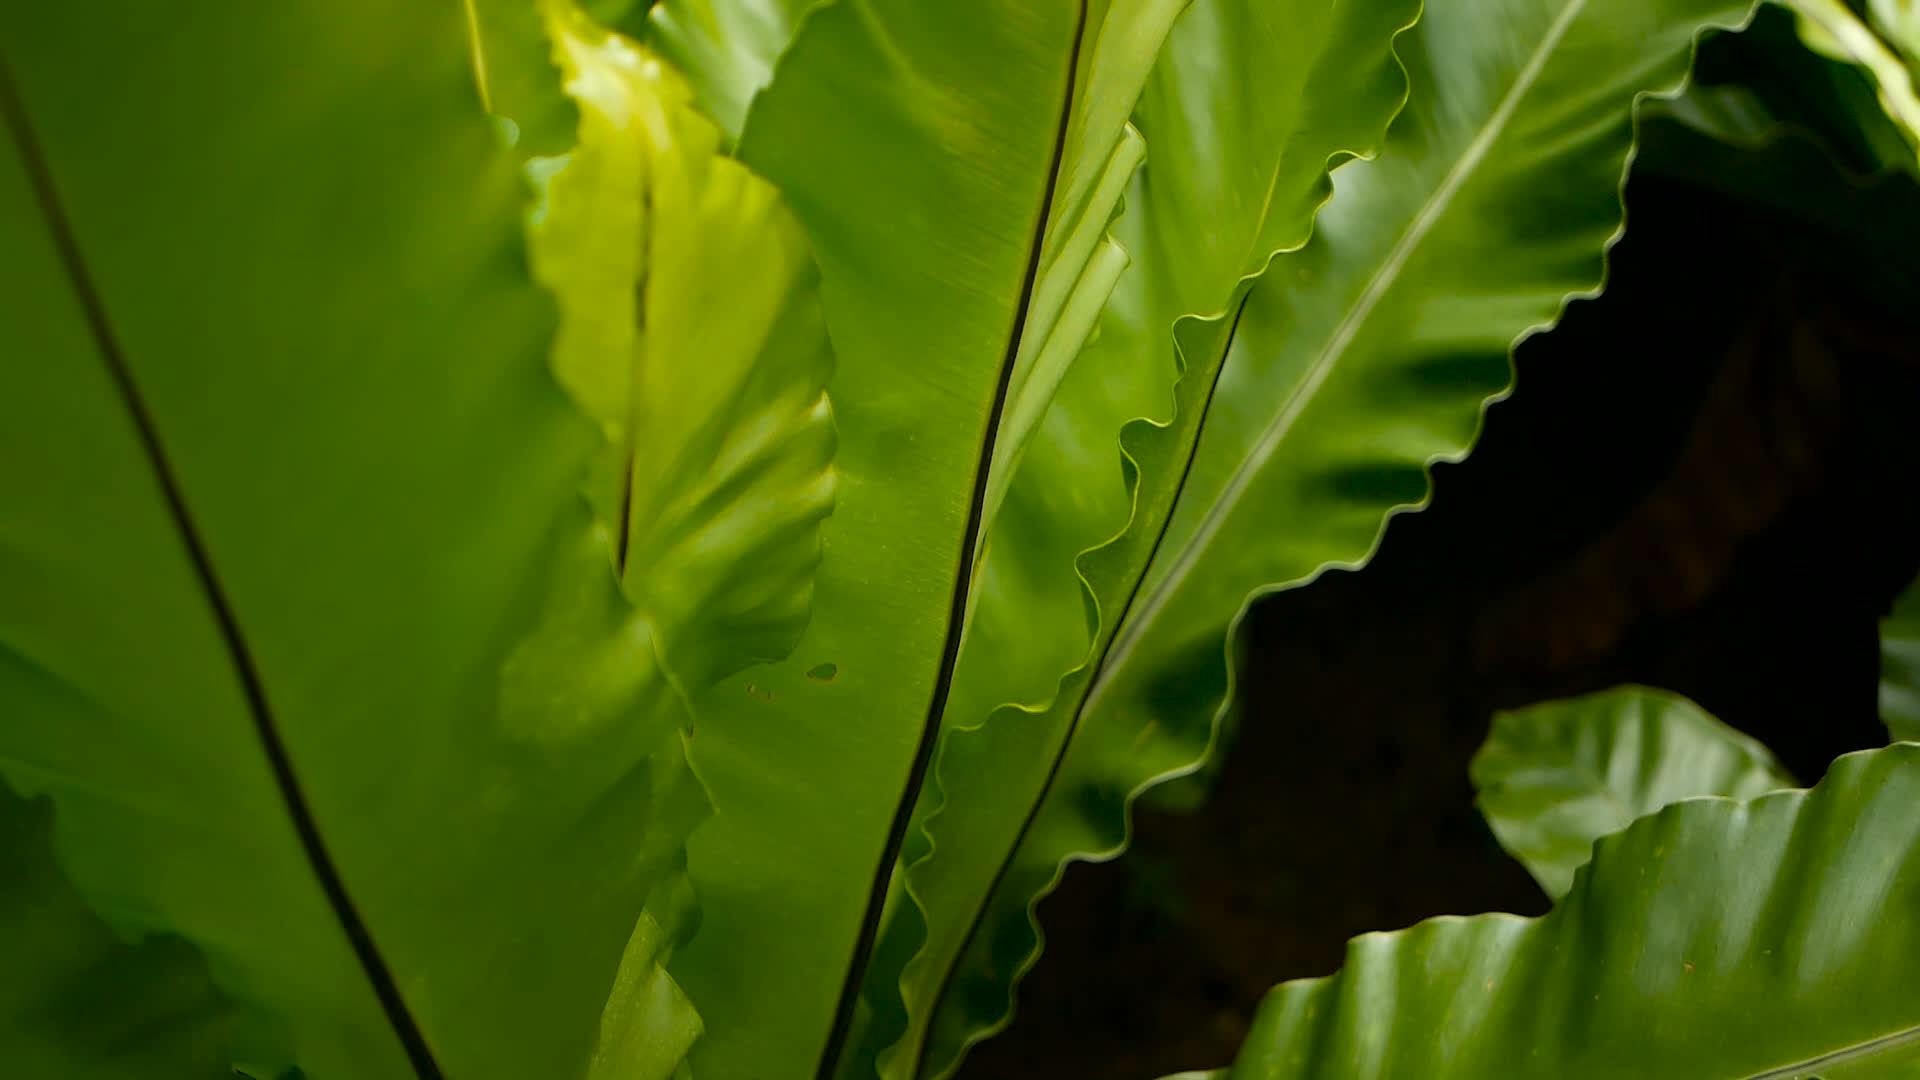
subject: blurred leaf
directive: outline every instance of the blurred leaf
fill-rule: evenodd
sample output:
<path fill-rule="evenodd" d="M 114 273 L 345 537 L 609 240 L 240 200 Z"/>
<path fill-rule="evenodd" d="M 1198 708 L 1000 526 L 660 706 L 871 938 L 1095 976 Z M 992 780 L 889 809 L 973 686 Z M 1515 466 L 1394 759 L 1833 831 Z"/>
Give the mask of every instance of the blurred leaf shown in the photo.
<path fill-rule="evenodd" d="M 1906 60 L 1911 71 L 1920 61 L 1920 0 L 1868 0 L 1868 11 L 1874 28 L 1897 48 Z"/>

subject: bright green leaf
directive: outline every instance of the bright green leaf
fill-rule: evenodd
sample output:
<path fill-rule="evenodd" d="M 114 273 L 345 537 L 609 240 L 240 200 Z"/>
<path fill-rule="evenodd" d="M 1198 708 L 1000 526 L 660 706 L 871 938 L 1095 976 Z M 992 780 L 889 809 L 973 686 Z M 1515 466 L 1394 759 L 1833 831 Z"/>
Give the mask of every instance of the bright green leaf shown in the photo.
<path fill-rule="evenodd" d="M 582 113 L 579 144 L 565 160 L 535 166 L 550 177 L 533 230 L 534 269 L 559 299 L 561 322 L 553 356 L 556 374 L 583 410 L 599 422 L 607 444 L 588 496 L 610 529 L 625 591 L 646 619 L 651 648 L 679 693 L 696 692 L 755 662 L 789 654 L 807 619 L 822 524 L 832 507 L 834 431 L 826 386 L 833 360 L 818 295 L 818 275 L 799 225 L 771 186 L 719 151 L 719 132 L 693 109 L 688 88 L 674 71 L 562 3 L 551 3 L 559 60 Z"/>
<path fill-rule="evenodd" d="M 647 42 L 690 78 L 698 103 L 720 126 L 730 144 L 738 140 L 744 128 L 752 99 L 771 82 L 776 63 L 791 43 L 799 23 L 811 9 L 834 0 L 660 0 L 647 14 Z"/>
<path fill-rule="evenodd" d="M 1201 228 L 1166 228 L 1161 243 L 1176 252 L 1201 237 L 1233 261 L 1217 293 L 1169 291 L 1190 301 L 1149 306 L 1145 334 L 1180 312 L 1218 312 L 1175 327 L 1186 371 L 1174 428 L 1131 427 L 1124 443 L 1145 480 L 1131 531 L 1081 564 L 1101 605 L 1101 635 L 1091 662 L 1067 680 L 1041 723 L 1013 710 L 951 740 L 939 773 L 951 807 L 961 806 L 957 777 L 972 772 L 983 795 L 966 812 L 1005 816 L 989 804 L 1020 789 L 1013 826 L 984 828 L 993 892 L 959 948 L 941 1008 L 943 1062 L 1008 1013 L 1008 986 L 1032 963 L 1039 942 L 1030 911 L 1072 858 L 1112 858 L 1126 843 L 1126 805 L 1146 786 L 1191 771 L 1204 758 L 1227 687 L 1230 632 L 1251 596 L 1366 557 L 1390 511 L 1425 499 L 1429 463 L 1465 454 L 1486 401 L 1507 387 L 1511 344 L 1554 320 L 1569 298 L 1595 290 L 1604 279 L 1604 251 L 1621 228 L 1621 191 L 1636 99 L 1680 84 L 1696 38 L 1707 26 L 1740 24 L 1749 6 L 1736 0 L 1654 0 L 1629 6 L 1519 0 L 1431 3 L 1417 28 L 1397 40 L 1412 82 L 1411 104 L 1392 130 L 1379 160 L 1340 168 L 1318 239 L 1230 295 L 1232 276 L 1260 270 L 1278 243 L 1262 229 L 1216 238 Z M 1161 266 L 1160 248 L 1130 242 L 1130 222 L 1153 225 L 1152 214 L 1128 212 L 1118 226 L 1139 267 Z M 944 837 L 939 817 L 919 896 L 939 895 Z M 1303 170 L 1273 189 L 1313 205 L 1319 174 Z M 1162 137 L 1142 109 L 1152 184 Z M 970 855 L 953 874 L 968 875 L 981 860 Z"/>

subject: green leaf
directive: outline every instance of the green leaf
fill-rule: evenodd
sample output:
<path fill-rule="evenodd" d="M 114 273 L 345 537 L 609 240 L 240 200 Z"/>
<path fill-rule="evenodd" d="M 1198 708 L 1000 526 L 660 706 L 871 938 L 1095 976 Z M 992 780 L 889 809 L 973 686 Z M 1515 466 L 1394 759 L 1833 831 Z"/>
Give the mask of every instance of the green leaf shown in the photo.
<path fill-rule="evenodd" d="M 535 163 L 547 186 L 532 232 L 534 270 L 558 297 L 561 319 L 553 360 L 557 377 L 606 437 L 587 495 L 610 532 L 624 590 L 645 617 L 650 650 L 678 695 L 698 691 L 750 665 L 787 656 L 805 627 L 820 550 L 819 528 L 831 510 L 838 477 L 831 468 L 835 439 L 826 385 L 833 366 L 814 263 L 799 224 L 771 185 L 719 151 L 719 130 L 693 110 L 690 90 L 679 75 L 630 41 L 593 24 L 564 0 L 548 0 L 559 63 L 582 115 L 578 146 L 564 159 Z"/>
<path fill-rule="evenodd" d="M 698 1005 L 708 1032 L 694 1052 L 694 1072 L 723 1078 L 804 1076 L 851 1028 L 855 992 L 906 820 L 898 811 L 923 779 L 957 647 L 997 406 L 1023 338 L 1025 303 L 1037 277 L 1085 14 L 1073 3 L 924 4 L 918 0 L 839 0 L 804 19 L 771 84 L 753 103 L 739 157 L 780 189 L 808 234 L 822 269 L 822 295 L 839 362 L 830 386 L 840 434 L 838 507 L 825 532 L 814 616 L 791 659 L 735 679 L 695 699 L 701 723 L 690 751 L 717 812 L 689 843 L 690 872 L 702 906 L 702 929 L 674 958 L 671 970 Z"/>
<path fill-rule="evenodd" d="M 927 1076 L 950 1070 L 965 1042 L 1007 1013 L 1006 980 L 995 972 L 933 1031 L 935 1010 L 968 944 L 1010 920 L 1027 933 L 1024 903 L 975 923 L 1069 728 L 1093 632 L 1106 641 L 1178 488 L 1180 457 L 1191 444 L 1219 358 L 1192 357 L 1184 379 L 1171 335 L 1177 317 L 1223 310 L 1242 275 L 1258 271 L 1274 250 L 1302 244 L 1327 190 L 1330 158 L 1375 149 L 1406 88 L 1389 41 L 1413 17 L 1414 3 L 1351 5 L 1312 0 L 1281 5 L 1202 0 L 1177 23 L 1134 115 L 1149 141 L 1149 163 L 1133 181 L 1116 232 L 1136 257 L 1100 321 L 1100 335 L 1068 373 L 1018 468 L 989 540 L 939 765 L 940 790 L 922 799 L 921 815 L 931 814 L 931 856 L 923 843 L 908 878 L 917 909 L 899 907 L 875 981 L 903 976 L 911 1024 L 886 1060 L 889 1075 L 907 1075 L 924 1054 Z M 1064 851 L 1043 853 L 1049 876 Z M 987 714 L 1010 701 L 1030 706 Z M 1080 669 L 1061 691 L 1061 672 Z"/>
<path fill-rule="evenodd" d="M 1105 0 L 1091 5 L 1050 209 L 982 508 L 983 526 L 966 628 L 944 724 L 974 722 L 1008 700 L 1040 701 L 1050 696 L 1061 675 L 1083 657 L 1089 637 L 1083 587 L 1073 570 L 1074 556 L 1122 529 L 1130 506 L 1118 464 L 1118 431 L 1140 414 L 1163 409 L 1173 371 L 1165 355 L 1118 356 L 1088 344 L 1127 257 L 1107 231 L 1141 159 L 1144 144 L 1127 119 L 1152 66 L 1155 53 L 1187 0 Z M 873 1075 L 876 1055 L 898 1039 L 909 1022 L 900 995 L 900 973 L 919 945 L 919 914 L 897 876 L 890 886 L 886 931 L 864 983 L 865 1007 L 840 1072 L 847 1077 Z M 901 859 L 909 863 L 925 852 L 924 818 L 939 799 L 929 783 L 915 804 Z"/>
<path fill-rule="evenodd" d="M 24 801 L 0 782 L 0 953 L 7 961 L 0 979 L 0 1057 L 13 1075 L 71 1080 L 219 1080 L 229 1077 L 231 1010 L 212 987 L 204 957 L 178 939 L 151 938 L 135 944 L 122 944 L 84 902 L 53 858 L 51 808 L 43 801 Z"/>
<path fill-rule="evenodd" d="M 687 697 L 757 661 L 785 657 L 805 626 L 819 554 L 819 526 L 832 508 L 834 432 L 824 387 L 832 366 L 814 265 L 799 226 L 771 186 L 719 152 L 719 131 L 693 109 L 690 90 L 677 74 L 627 40 L 596 26 L 568 3 L 548 2 L 548 22 L 567 90 L 579 103 L 579 143 L 565 159 L 534 163 L 547 184 L 532 233 L 535 270 L 560 300 L 561 322 L 553 356 L 556 375 L 606 437 L 587 495 L 609 536 L 622 588 L 643 618 L 634 626 L 629 672 L 659 689 L 652 710 L 682 729 L 693 719 Z M 660 965 L 692 928 L 685 882 L 676 877 L 660 884 L 626 951 L 594 1072 L 618 1078 L 671 1075 L 702 1028 L 695 1011 Z M 653 818 L 643 849 L 679 860 L 679 846 L 705 812 L 705 798 L 681 776 L 662 782 L 675 795 Z M 566 685 L 568 655 L 556 654 L 537 665 L 535 687 Z"/>
<path fill-rule="evenodd" d="M 1502 846 L 1525 866 L 1551 898 L 1564 897 L 1596 841 L 1680 799 L 1712 795 L 1745 799 L 1794 784 L 1762 744 L 1719 722 L 1686 699 L 1659 690 L 1627 687 L 1496 714 L 1488 737 L 1469 766 L 1481 810 Z"/>
<path fill-rule="evenodd" d="M 1354 938 L 1338 976 L 1282 984 L 1264 1000 L 1239 1058 L 1217 1080 L 1278 1080 L 1289 1077 L 1535 1077 L 1576 1080 L 1629 1076 L 1660 1080 L 1908 1077 L 1920 1059 L 1920 970 L 1902 961 L 1920 949 L 1920 822 L 1910 810 L 1920 796 L 1920 745 L 1899 745 L 1839 758 L 1818 786 L 1739 802 L 1716 798 L 1683 800 L 1600 842 L 1566 898 L 1546 917 L 1441 917 L 1404 931 Z"/>
<path fill-rule="evenodd" d="M 935 898 L 987 865 L 991 895 L 951 951 L 933 1061 L 946 1062 L 1008 1013 L 1008 987 L 1033 962 L 1039 939 L 1030 914 L 1071 859 L 1112 858 L 1126 844 L 1126 807 L 1145 787 L 1191 771 L 1206 757 L 1216 713 L 1227 698 L 1231 630 L 1252 596 L 1366 557 L 1389 511 L 1425 500 L 1428 464 L 1465 454 L 1485 401 L 1506 388 L 1513 341 L 1553 322 L 1564 303 L 1601 285 L 1605 249 L 1621 228 L 1620 192 L 1638 97 L 1678 87 L 1700 31 L 1742 21 L 1749 5 L 1719 0 L 1650 0 L 1632 5 L 1432 2 L 1417 29 L 1399 39 L 1412 83 L 1412 103 L 1393 129 L 1380 160 L 1339 169 L 1319 239 L 1235 291 L 1232 278 L 1261 269 L 1269 252 L 1305 241 L 1304 216 L 1247 214 L 1256 228 L 1224 237 L 1132 208 L 1118 226 L 1139 268 L 1181 264 L 1160 254 L 1208 241 L 1198 287 L 1154 286 L 1138 309 L 1145 335 L 1183 312 L 1215 312 L 1174 327 L 1185 371 L 1173 427 L 1132 426 L 1122 442 L 1143 477 L 1131 530 L 1081 562 L 1099 606 L 1102 627 L 1092 656 L 1038 719 L 1012 709 L 952 738 L 939 770 L 951 820 L 931 819 L 933 857 L 915 871 L 915 895 Z M 1142 108 L 1150 186 L 1159 163 L 1185 156 Z M 1314 206 L 1320 174 L 1302 169 L 1274 191 Z M 1263 205 L 1216 195 L 1197 180 L 1192 207 Z M 1389 11 L 1368 38 L 1381 61 L 1358 68 L 1383 72 Z M 1311 158 L 1316 168 L 1330 150 L 1369 146 L 1348 135 Z M 977 834 L 992 847 L 958 856 Z M 1359 115 L 1333 111 L 1336 122 L 1359 123 Z M 1155 230 L 1134 242 L 1131 222 Z M 1246 96 L 1229 80 L 1216 92 Z"/>
<path fill-rule="evenodd" d="M 647 14 L 646 41 L 690 78 L 698 105 L 719 124 L 729 144 L 739 141 L 751 102 L 772 80 L 776 63 L 792 42 L 799 23 L 814 8 L 834 0 L 660 0 Z"/>
<path fill-rule="evenodd" d="M 1920 740 L 1920 588 L 1910 585 L 1895 601 L 1891 612 L 1880 624 L 1880 664 L 1879 705 L 1881 717 L 1894 740 Z"/>
<path fill-rule="evenodd" d="M 301 1 L 244 8 L 137 4 L 108 21 L 53 5 L 5 10 L 0 47 L 12 69 L 0 183 L 8 357 L 0 366 L 0 594 L 1 775 L 21 792 L 53 799 L 56 850 L 78 893 L 125 939 L 173 933 L 201 949 L 215 984 L 235 1009 L 234 1064 L 257 1076 L 502 1078 L 666 1075 L 693 1034 L 655 962 L 688 923 L 681 840 L 705 806 L 683 754 L 686 692 L 782 647 L 796 630 L 820 512 L 823 352 L 804 298 L 805 260 L 784 247 L 699 252 L 653 238 L 654 291 L 702 311 L 723 279 L 745 344 L 661 326 L 644 343 L 681 372 L 640 367 L 637 395 L 684 392 L 688 411 L 631 439 L 649 466 L 631 485 L 651 524 L 622 542 L 583 497 L 609 435 L 567 400 L 548 365 L 552 308 L 527 271 L 522 177 L 476 105 L 459 10 Z M 754 439 L 769 417 L 786 417 L 811 480 L 778 505 L 765 499 Z M 720 217 L 772 204 L 696 155 L 676 175 Z M 737 471 L 667 474 L 660 462 L 736 450 Z M 556 179 L 548 224 L 566 221 L 566 184 Z M 543 269 L 564 261 L 554 229 L 546 234 Z M 794 238 L 758 222 L 755 245 Z M 784 535 L 796 546 L 762 558 L 760 545 Z"/>
<path fill-rule="evenodd" d="M 1799 19 L 1786 7 L 1770 5 L 1759 13 L 1752 28 L 1740 36 L 1740 43 L 1718 51 L 1734 56 L 1732 64 L 1715 64 L 1721 85 L 1713 89 L 1746 93 L 1761 100 L 1778 122 L 1806 128 L 1827 144 L 1845 169 L 1856 174 L 1875 174 L 1889 170 L 1920 174 L 1920 162 L 1907 131 L 1879 105 L 1877 84 L 1852 62 L 1820 55 L 1807 48 Z"/>

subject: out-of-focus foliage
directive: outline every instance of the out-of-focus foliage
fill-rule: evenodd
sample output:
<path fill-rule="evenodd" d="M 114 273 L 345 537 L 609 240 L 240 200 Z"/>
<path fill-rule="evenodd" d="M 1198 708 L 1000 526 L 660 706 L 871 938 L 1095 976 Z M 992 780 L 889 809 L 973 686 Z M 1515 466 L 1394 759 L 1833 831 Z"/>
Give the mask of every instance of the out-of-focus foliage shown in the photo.
<path fill-rule="evenodd" d="M 1654 690 L 1630 687 L 1495 715 L 1489 738 L 1472 761 L 1471 774 L 1481 811 L 1504 847 L 1527 867 L 1549 896 L 1565 896 L 1595 842 L 1680 799 L 1711 795 L 1746 798 L 1794 785 L 1764 746 L 1717 721 L 1686 699 Z"/>

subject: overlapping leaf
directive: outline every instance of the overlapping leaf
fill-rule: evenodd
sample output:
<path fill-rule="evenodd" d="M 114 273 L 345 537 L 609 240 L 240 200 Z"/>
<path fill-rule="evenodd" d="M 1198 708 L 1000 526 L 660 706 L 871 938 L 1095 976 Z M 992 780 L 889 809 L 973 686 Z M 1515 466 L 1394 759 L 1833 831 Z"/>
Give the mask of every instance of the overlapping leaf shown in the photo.
<path fill-rule="evenodd" d="M 1819 256 L 1864 299 L 1896 311 L 1920 285 L 1920 268 L 1909 259 L 1908 235 L 1920 225 L 1920 187 L 1913 182 L 1913 161 L 1886 117 L 1877 110 L 1855 107 L 1866 87 L 1855 71 L 1804 50 L 1784 9 L 1767 6 L 1744 33 L 1708 43 L 1700 58 L 1713 82 L 1695 84 L 1677 98 L 1646 103 L 1634 168 L 1642 173 L 1706 189 L 1815 228 L 1827 238 Z M 1850 273 L 1858 265 L 1872 265 L 1872 274 Z"/>
<path fill-rule="evenodd" d="M 905 825 L 895 809 L 922 774 L 959 626 L 960 597 L 996 402 L 1022 337 L 1024 304 L 1037 270 L 1085 13 L 1075 4 L 928 5 L 914 0 L 838 0 L 805 18 L 771 85 L 753 101 L 739 157 L 776 184 L 795 211 L 820 259 L 825 310 L 839 359 L 831 389 L 840 436 L 840 502 L 825 536 L 815 615 L 791 660 L 732 680 L 697 700 L 701 724 L 691 750 L 717 812 L 690 844 L 690 869 L 702 906 L 702 930 L 675 958 L 672 970 L 699 1006 L 709 1032 L 694 1052 L 695 1073 L 776 1078 L 812 1074 L 826 1046 L 844 1035 L 871 909 Z"/>
<path fill-rule="evenodd" d="M 834 432 L 825 386 L 833 366 L 813 262 L 798 224 L 771 186 L 719 151 L 719 132 L 692 109 L 689 91 L 677 73 L 557 2 L 551 5 L 562 67 L 583 114 L 579 144 L 566 159 L 537 166 L 552 173 L 534 229 L 534 266 L 558 298 L 562 317 L 555 350 L 556 375 L 607 436 L 588 496 L 615 537 L 615 556 L 625 591 L 647 619 L 655 653 L 683 692 L 695 692 L 757 661 L 784 657 L 805 625 L 819 553 L 818 529 L 832 507 Z"/>
<path fill-rule="evenodd" d="M 1491 732 L 1470 766 L 1480 809 L 1504 848 L 1522 862 L 1550 897 L 1559 898 L 1571 887 L 1577 868 L 1587 863 L 1593 843 L 1681 799 L 1705 796 L 1747 798 L 1794 785 L 1763 745 L 1718 721 L 1684 698 L 1648 688 L 1626 687 L 1495 715 Z"/>
<path fill-rule="evenodd" d="M 1033 898 L 1049 889 L 1066 857 L 1109 857 L 1124 844 L 1124 806 L 1141 787 L 1192 768 L 1205 755 L 1215 711 L 1225 697 L 1230 616 L 1253 592 L 1306 578 L 1325 565 L 1364 558 L 1389 510 L 1424 498 L 1428 463 L 1465 452 L 1485 400 L 1506 387 L 1510 344 L 1552 320 L 1569 297 L 1598 287 L 1605 248 L 1620 226 L 1619 186 L 1632 139 L 1631 109 L 1639 94 L 1675 87 L 1702 28 L 1739 22 L 1747 5 L 1689 0 L 1606 7 L 1518 1 L 1504 5 L 1430 4 L 1419 28 L 1403 40 L 1414 94 L 1380 161 L 1340 170 L 1320 241 L 1274 264 L 1222 318 L 1180 324 L 1181 354 L 1202 373 L 1226 358 L 1217 393 L 1200 397 L 1207 425 L 1190 465 L 1178 467 L 1180 501 L 1163 532 L 1140 529 L 1088 559 L 1089 572 L 1143 583 L 1136 597 L 1123 584 L 1093 663 L 1068 683 L 1052 709 L 1062 720 L 1026 750 L 1044 784 L 957 963 L 944 1018 L 947 1046 L 961 1045 L 1006 1009 L 1006 986 L 1032 959 L 1036 937 L 1024 923 Z M 965 743 L 960 735 L 942 764 L 942 784 Z M 993 769 L 1021 755 L 994 755 Z M 1157 129 L 1141 123 L 1151 150 Z"/>
<path fill-rule="evenodd" d="M 554 357 L 557 376 L 607 437 L 587 493 L 609 535 L 622 588 L 643 618 L 628 642 L 638 654 L 630 663 L 653 688 L 654 713 L 690 724 L 686 697 L 757 661 L 786 656 L 805 623 L 819 551 L 818 528 L 832 506 L 834 434 L 824 386 L 832 367 L 814 268 L 800 229 L 770 186 L 719 152 L 720 132 L 693 110 L 690 92 L 677 74 L 627 40 L 596 26 L 569 4 L 547 6 L 558 62 L 582 117 L 578 145 L 562 160 L 535 163 L 548 178 L 533 234 L 535 268 L 558 297 L 562 317 Z M 609 1077 L 667 1076 L 700 1029 L 693 1009 L 658 966 L 687 929 L 685 882 L 676 875 L 659 885 L 621 966 L 626 1008 L 607 1017 L 600 1063 Z M 679 863 L 680 844 L 704 811 L 705 801 L 688 775 L 667 779 L 643 849 Z M 541 685 L 566 679 L 563 665 L 534 671 Z M 628 1044 L 624 1053 L 606 1055 L 607 1042 Z"/>
<path fill-rule="evenodd" d="M 1400 1077 L 1582 1080 L 1626 1076 L 1665 1080 L 1906 1077 L 1920 1061 L 1920 969 L 1902 960 L 1920 950 L 1920 824 L 1910 810 L 1920 793 L 1920 745 L 1901 744 L 1839 759 L 1817 787 L 1776 793 L 1747 802 L 1708 798 L 1679 802 L 1600 842 L 1566 898 L 1539 920 L 1497 915 L 1437 918 L 1404 931 L 1356 937 L 1338 976 L 1282 984 L 1263 1003 L 1239 1057 L 1217 1080 Z"/>
<path fill-rule="evenodd" d="M 649 190 L 709 224 L 736 212 L 753 245 L 688 252 L 659 231 L 647 253 L 654 293 L 686 308 L 737 304 L 730 323 L 694 333 L 663 318 L 612 366 L 636 372 L 631 427 L 594 429 L 548 371 L 552 310 L 526 269 L 523 180 L 478 108 L 458 9 L 296 3 L 241 9 L 133 5 L 108 23 L 62 7 L 7 9 L 0 47 L 13 72 L 0 191 L 9 344 L 0 371 L 0 592 L 0 774 L 24 793 L 52 798 L 54 849 L 77 891 L 119 935 L 176 934 L 198 948 L 235 1015 L 233 1061 L 254 1075 L 368 1078 L 668 1075 L 695 1028 L 655 1021 L 671 988 L 652 963 L 681 920 L 680 840 L 703 804 L 680 751 L 684 688 L 778 651 L 796 630 L 825 491 L 821 327 L 804 302 L 806 265 L 748 184 L 661 154 Z M 647 523 L 620 536 L 580 495 L 610 434 L 649 461 L 626 486 Z M 566 183 L 555 181 L 543 267 L 592 256 L 565 250 Z M 607 341 L 575 334 L 559 358 L 563 372 Z M 784 438 L 783 470 L 760 470 L 768 440 Z M 714 470 L 663 472 L 688 456 L 719 462 Z M 682 394 L 682 414 L 647 395 Z"/>
<path fill-rule="evenodd" d="M 572 145 L 577 119 L 552 58 L 542 14 L 542 0 L 463 0 L 473 77 L 483 108 L 504 121 L 505 132 L 518 153 L 524 157 L 558 154 Z"/>
<path fill-rule="evenodd" d="M 1175 318 L 1223 310 L 1241 277 L 1258 270 L 1273 251 L 1303 243 L 1324 194 L 1330 157 L 1372 150 L 1405 91 L 1389 50 L 1390 38 L 1411 19 L 1414 5 L 1350 5 L 1316 2 L 1272 6 L 1202 0 L 1177 23 L 1135 114 L 1148 139 L 1150 162 L 1132 185 L 1117 231 L 1136 257 L 1101 321 L 1101 336 L 1069 373 L 1013 480 L 990 544 L 949 722 L 956 728 L 941 756 L 931 854 L 921 851 L 908 879 L 926 920 L 903 917 L 896 929 L 895 952 L 919 951 L 903 974 L 912 1025 L 886 1059 L 890 1076 L 950 1069 L 965 1038 L 1006 1013 L 1005 982 L 993 978 L 936 1033 L 929 1027 L 962 950 L 980 927 L 975 921 L 1068 730 L 1077 681 L 1052 705 L 1004 711 L 982 726 L 988 713 L 1004 701 L 1047 703 L 1065 670 L 1085 663 L 1088 633 L 1106 638 L 1151 550 L 1152 537 L 1177 492 L 1182 447 L 1191 447 L 1220 358 L 1193 357 L 1183 379 L 1173 345 Z M 1132 516 L 1127 536 L 1084 559 L 1079 554 L 1112 536 Z M 1113 440 L 1120 428 L 1143 416 L 1122 445 Z M 1077 561 L 1081 579 L 1063 572 Z"/>

